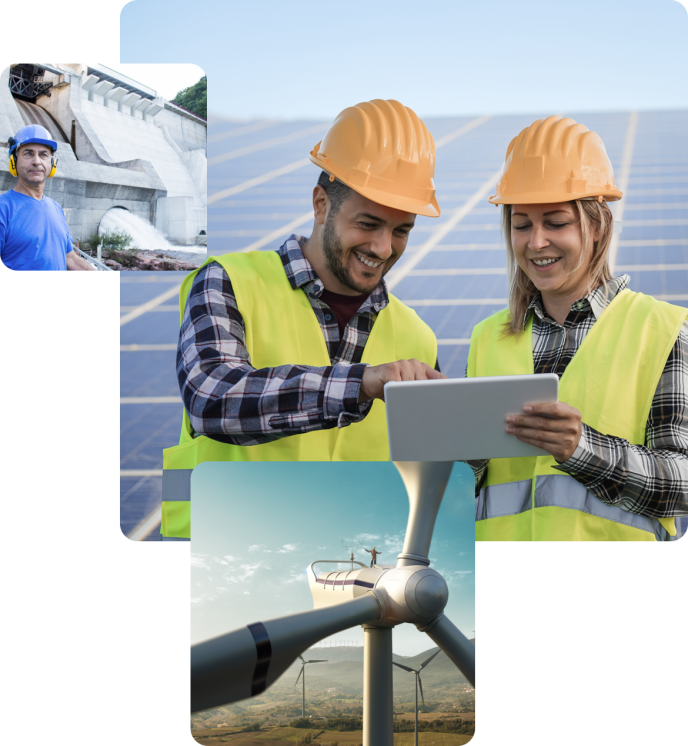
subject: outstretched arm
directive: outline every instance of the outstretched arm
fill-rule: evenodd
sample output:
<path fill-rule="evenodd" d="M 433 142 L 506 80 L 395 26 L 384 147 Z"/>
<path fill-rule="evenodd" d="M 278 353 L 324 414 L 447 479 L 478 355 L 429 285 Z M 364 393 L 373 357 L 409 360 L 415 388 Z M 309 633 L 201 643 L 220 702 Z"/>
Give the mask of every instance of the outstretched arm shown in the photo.
<path fill-rule="evenodd" d="M 343 426 L 363 420 L 373 402 L 358 403 L 361 382 L 366 365 L 343 363 L 322 367 L 288 365 L 259 369 L 253 368 L 246 345 L 244 321 L 238 309 L 230 278 L 219 263 L 211 263 L 202 269 L 195 278 L 186 306 L 180 334 L 177 358 L 177 375 L 183 401 L 195 431 L 222 442 L 238 445 L 253 445 L 273 441 L 290 435 Z"/>

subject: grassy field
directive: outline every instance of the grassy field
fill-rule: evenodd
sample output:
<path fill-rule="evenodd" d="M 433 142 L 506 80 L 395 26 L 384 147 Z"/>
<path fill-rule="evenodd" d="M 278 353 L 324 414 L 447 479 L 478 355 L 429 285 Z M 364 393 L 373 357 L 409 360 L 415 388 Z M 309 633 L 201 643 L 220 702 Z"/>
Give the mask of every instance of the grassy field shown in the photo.
<path fill-rule="evenodd" d="M 279 727 L 248 733 L 239 733 L 233 728 L 223 728 L 198 731 L 193 734 L 195 739 L 204 746 L 219 746 L 223 744 L 232 744 L 232 746 L 292 746 L 308 734 L 312 734 L 313 738 L 312 743 L 321 746 L 334 746 L 335 742 L 339 746 L 360 746 L 362 742 L 362 731 L 347 732 Z M 467 735 L 421 732 L 419 736 L 419 746 L 462 746 L 470 741 L 471 736 Z M 414 733 L 398 733 L 394 735 L 394 746 L 414 746 Z"/>
<path fill-rule="evenodd" d="M 465 713 L 435 711 L 433 712 L 419 712 L 419 720 L 431 721 L 439 719 L 450 719 L 475 720 L 475 712 L 473 711 Z M 413 720 L 413 711 L 397 716 L 404 719 Z"/>
<path fill-rule="evenodd" d="M 462 746 L 470 741 L 473 736 L 469 735 L 425 732 L 424 732 L 419 732 L 419 746 Z M 394 735 L 394 742 L 395 746 L 413 746 L 415 737 L 414 733 L 398 733 Z"/>

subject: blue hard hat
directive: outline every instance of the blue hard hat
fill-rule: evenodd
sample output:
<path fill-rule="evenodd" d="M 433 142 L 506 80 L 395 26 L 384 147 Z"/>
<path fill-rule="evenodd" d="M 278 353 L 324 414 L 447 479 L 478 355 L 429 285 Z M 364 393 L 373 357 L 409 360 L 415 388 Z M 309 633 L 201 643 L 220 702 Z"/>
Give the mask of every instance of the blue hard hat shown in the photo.
<path fill-rule="evenodd" d="M 57 149 L 57 142 L 53 140 L 49 131 L 40 125 L 32 124 L 19 130 L 16 134 L 13 141 L 10 146 L 10 155 L 21 146 L 25 144 L 32 143 L 42 144 L 50 147 L 54 153 Z"/>

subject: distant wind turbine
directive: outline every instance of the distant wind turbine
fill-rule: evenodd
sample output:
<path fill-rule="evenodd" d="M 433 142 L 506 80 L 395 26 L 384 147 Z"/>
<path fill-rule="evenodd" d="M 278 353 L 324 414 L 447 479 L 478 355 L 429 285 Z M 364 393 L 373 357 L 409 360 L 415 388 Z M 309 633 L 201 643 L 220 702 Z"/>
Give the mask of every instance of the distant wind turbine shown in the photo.
<path fill-rule="evenodd" d="M 426 666 L 439 654 L 440 650 L 437 650 L 435 653 L 423 662 L 418 670 L 413 669 L 393 661 L 393 665 L 397 666 L 407 671 L 414 673 L 416 678 L 415 695 L 415 746 L 418 746 L 418 689 L 420 685 L 421 696 L 423 705 L 424 707 L 424 699 L 421 679 L 420 678 L 420 671 Z"/>
<path fill-rule="evenodd" d="M 305 717 L 305 665 L 312 663 L 327 662 L 327 660 L 310 660 L 306 661 L 300 654 L 299 657 L 302 662 L 302 667 L 298 677 L 294 685 L 294 688 L 303 674 L 303 683 L 302 706 L 302 717 Z"/>

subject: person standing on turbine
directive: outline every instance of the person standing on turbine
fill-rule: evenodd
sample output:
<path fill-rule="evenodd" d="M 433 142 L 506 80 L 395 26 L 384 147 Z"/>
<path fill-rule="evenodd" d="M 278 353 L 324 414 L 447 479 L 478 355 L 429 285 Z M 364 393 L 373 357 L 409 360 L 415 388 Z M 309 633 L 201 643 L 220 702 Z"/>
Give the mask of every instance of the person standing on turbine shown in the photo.
<path fill-rule="evenodd" d="M 377 561 L 377 557 L 382 553 L 378 551 L 377 551 L 375 545 L 372 550 L 365 549 L 366 552 L 371 553 L 371 563 L 370 567 L 374 567 Z"/>

